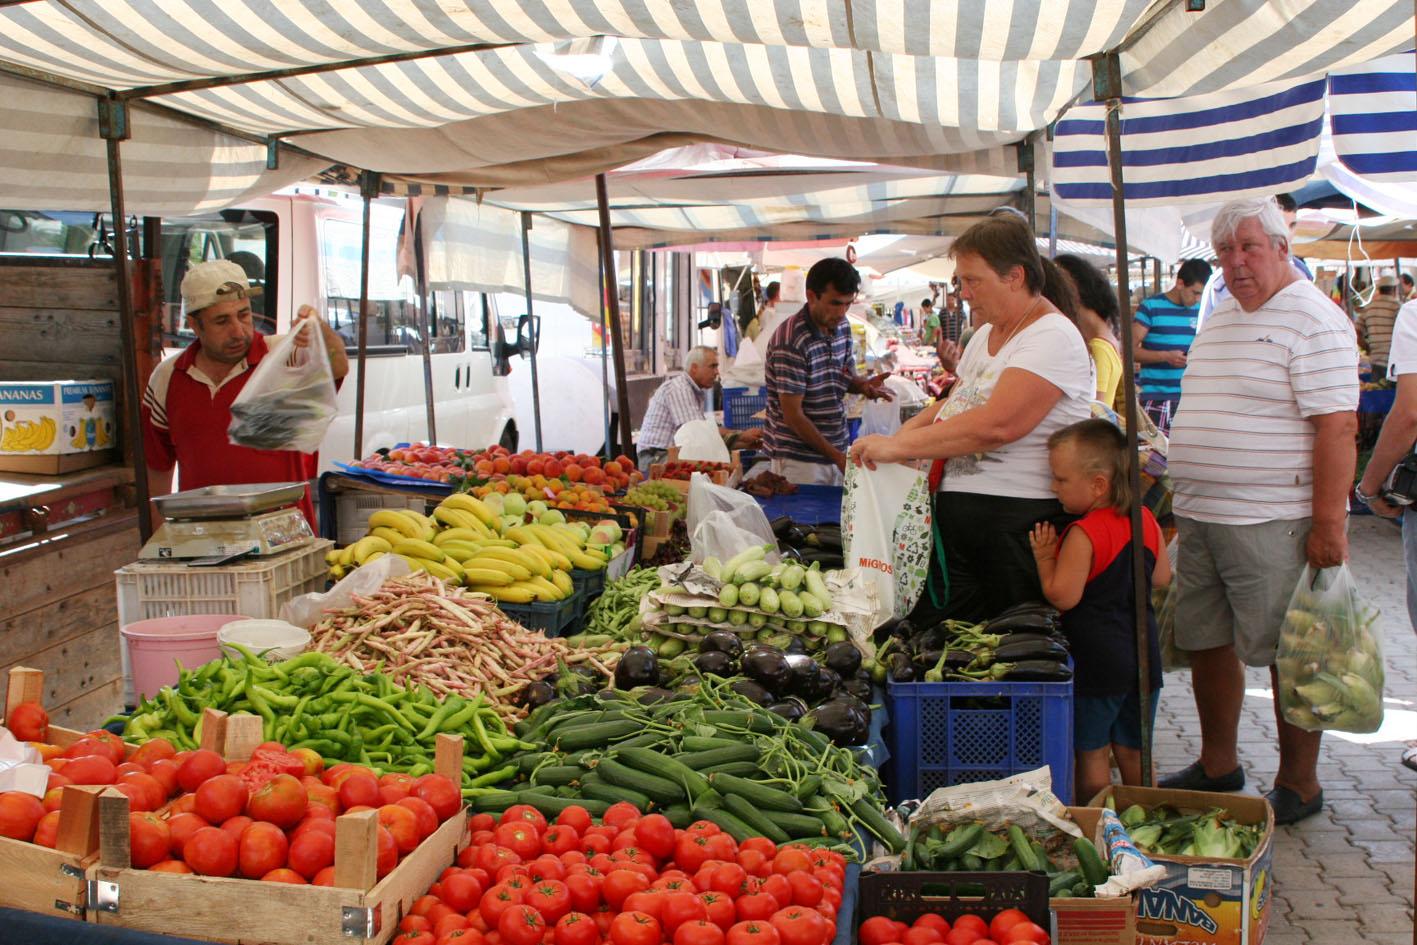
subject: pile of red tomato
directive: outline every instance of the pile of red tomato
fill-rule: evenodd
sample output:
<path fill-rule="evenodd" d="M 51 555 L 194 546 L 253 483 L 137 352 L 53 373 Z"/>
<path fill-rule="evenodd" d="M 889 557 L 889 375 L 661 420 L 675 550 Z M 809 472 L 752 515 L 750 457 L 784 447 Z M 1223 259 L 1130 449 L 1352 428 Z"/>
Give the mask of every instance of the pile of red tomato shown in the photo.
<path fill-rule="evenodd" d="M 439 775 L 377 774 L 365 767 L 341 763 L 326 770 L 319 754 L 305 750 L 290 752 L 274 741 L 258 745 L 247 762 L 229 762 L 211 750 L 178 751 L 165 739 L 153 739 L 127 754 L 127 746 L 110 732 L 90 732 L 66 749 L 40 745 L 52 771 L 44 800 L 17 791 L 0 795 L 0 836 L 55 847 L 65 785 L 112 785 L 130 798 L 130 859 L 133 868 L 301 884 L 334 885 L 335 818 L 342 813 L 377 810 L 377 873 L 382 878 L 463 805 L 459 786 Z"/>
<path fill-rule="evenodd" d="M 932 913 L 921 916 L 911 925 L 882 916 L 874 916 L 861 923 L 858 932 L 860 945 L 1014 945 L 1019 942 L 1034 945 L 1049 945 L 1050 939 L 1046 930 L 1036 924 L 1022 910 L 1010 908 L 1000 911 L 988 922 L 977 914 L 969 913 L 960 916 L 952 923 L 940 915 Z"/>
<path fill-rule="evenodd" d="M 597 825 L 582 807 L 567 808 L 551 824 L 531 806 L 513 805 L 496 820 L 484 813 L 472 817 L 472 843 L 401 921 L 396 945 L 792 945 L 828 945 L 834 938 L 845 878 L 845 862 L 838 853 L 795 845 L 779 848 L 766 838 L 751 838 L 740 844 L 705 820 L 678 831 L 660 814 L 641 815 L 632 805 L 614 804 Z"/>

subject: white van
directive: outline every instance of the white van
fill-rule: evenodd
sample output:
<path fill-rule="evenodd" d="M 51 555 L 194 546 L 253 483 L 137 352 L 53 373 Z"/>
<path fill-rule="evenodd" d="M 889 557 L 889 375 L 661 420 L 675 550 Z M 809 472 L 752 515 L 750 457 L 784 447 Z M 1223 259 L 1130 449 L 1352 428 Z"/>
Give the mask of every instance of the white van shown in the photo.
<path fill-rule="evenodd" d="M 354 458 L 357 328 L 362 230 L 360 201 L 299 194 L 282 194 L 251 201 L 241 207 L 193 217 L 163 219 L 163 282 L 167 303 L 165 346 L 177 349 L 192 340 L 181 311 L 180 283 L 191 263 L 227 257 L 241 264 L 261 294 L 252 300 L 260 332 L 282 334 L 301 304 L 314 305 L 346 341 L 352 368 L 339 393 L 339 413 L 320 447 L 321 471 Z M 398 253 L 403 212 L 402 201 L 375 201 L 371 209 L 369 301 L 375 313 L 368 326 L 365 389 L 363 453 L 428 438 L 418 296 L 413 279 L 398 274 Z M 439 443 L 474 448 L 500 443 L 516 450 L 519 439 L 515 409 L 505 376 L 495 376 L 493 350 L 497 337 L 494 314 L 477 291 L 436 291 L 428 294 L 431 361 L 437 439 Z"/>

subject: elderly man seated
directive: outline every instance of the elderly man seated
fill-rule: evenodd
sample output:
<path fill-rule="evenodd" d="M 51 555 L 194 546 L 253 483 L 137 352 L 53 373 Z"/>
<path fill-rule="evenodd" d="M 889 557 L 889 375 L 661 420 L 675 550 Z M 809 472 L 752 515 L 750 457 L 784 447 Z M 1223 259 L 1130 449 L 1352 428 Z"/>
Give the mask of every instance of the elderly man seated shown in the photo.
<path fill-rule="evenodd" d="M 713 347 L 697 346 L 690 351 L 684 362 L 685 372 L 669 377 L 654 394 L 647 408 L 637 442 L 639 467 L 647 476 L 651 465 L 666 462 L 669 447 L 674 446 L 674 437 L 679 428 L 690 421 L 706 419 L 704 391 L 711 390 L 718 378 L 718 353 Z M 763 430 L 736 431 L 719 428 L 730 450 L 752 448 L 760 442 Z"/>

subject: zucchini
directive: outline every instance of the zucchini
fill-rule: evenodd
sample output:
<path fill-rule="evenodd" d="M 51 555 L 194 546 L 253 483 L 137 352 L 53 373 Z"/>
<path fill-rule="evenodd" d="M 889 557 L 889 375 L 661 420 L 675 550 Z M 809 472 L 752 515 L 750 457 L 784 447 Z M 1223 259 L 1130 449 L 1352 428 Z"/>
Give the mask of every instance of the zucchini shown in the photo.
<path fill-rule="evenodd" d="M 738 600 L 744 607 L 752 607 L 758 605 L 764 590 L 757 583 L 743 583 L 738 589 Z"/>
<path fill-rule="evenodd" d="M 760 809 L 798 813 L 804 810 L 803 804 L 793 795 L 769 786 L 743 778 L 723 773 L 715 773 L 710 779 L 714 789 L 724 794 L 731 793 L 739 795 Z"/>
<path fill-rule="evenodd" d="M 736 606 L 739 600 L 740 593 L 736 584 L 724 584 L 717 597 L 722 608 L 730 608 Z"/>
<path fill-rule="evenodd" d="M 517 793 L 518 803 L 527 804 L 535 808 L 544 815 L 554 816 L 573 806 L 578 806 L 583 808 L 594 816 L 601 816 L 609 809 L 610 804 L 602 801 L 579 798 L 570 799 L 544 794 L 534 791 L 523 791 Z"/>
<path fill-rule="evenodd" d="M 732 793 L 724 795 L 724 808 L 731 814 L 737 817 L 751 829 L 778 844 L 785 844 L 789 842 L 789 835 L 762 811 L 740 796 Z"/>
<path fill-rule="evenodd" d="M 1074 839 L 1073 848 L 1078 860 L 1082 876 L 1090 886 L 1102 885 L 1107 882 L 1110 874 L 1107 864 L 1103 861 L 1093 842 L 1084 836 Z"/>
<path fill-rule="evenodd" d="M 541 752 L 539 753 L 528 753 L 520 755 L 516 760 L 519 771 L 522 775 L 530 775 L 537 766 L 546 763 L 556 763 L 560 757 L 554 752 Z"/>
<path fill-rule="evenodd" d="M 520 801 L 518 792 L 502 791 L 492 791 L 487 793 L 474 796 L 471 800 L 472 809 L 476 813 L 500 813 Z"/>
<path fill-rule="evenodd" d="M 975 872 L 982 871 L 984 866 L 985 861 L 974 854 L 966 853 L 961 858 L 961 862 L 962 866 L 965 871 Z"/>
<path fill-rule="evenodd" d="M 687 805 L 677 804 L 663 809 L 661 813 L 667 818 L 676 829 L 687 829 L 696 819 L 693 813 Z"/>
<path fill-rule="evenodd" d="M 571 752 L 587 748 L 607 746 L 619 739 L 623 739 L 640 732 L 643 727 L 642 723 L 627 718 L 613 721 L 601 722 L 566 729 L 554 734 L 551 739 L 554 747 L 564 752 Z"/>
<path fill-rule="evenodd" d="M 739 748 L 744 744 L 735 739 L 687 735 L 682 740 L 680 759 L 685 760 L 684 756 L 690 753 L 706 752 L 723 748 Z"/>
<path fill-rule="evenodd" d="M 581 784 L 581 794 L 586 798 L 609 803 L 628 802 L 642 812 L 647 813 L 656 807 L 647 794 L 635 790 L 610 784 L 603 781 L 596 781 Z"/>
<path fill-rule="evenodd" d="M 965 853 L 975 846 L 984 832 L 983 824 L 975 822 L 958 826 L 951 830 L 943 842 L 936 850 L 936 856 L 942 858 L 954 857 Z"/>
<path fill-rule="evenodd" d="M 1066 889 L 1070 896 L 1073 885 L 1080 879 L 1079 871 L 1069 870 L 1054 875 L 1049 882 L 1049 897 L 1058 896 Z"/>
<path fill-rule="evenodd" d="M 536 770 L 530 777 L 530 784 L 535 785 L 545 785 L 555 787 L 567 785 L 577 781 L 586 773 L 586 769 L 579 766 L 569 765 L 547 765 Z"/>
<path fill-rule="evenodd" d="M 712 822 L 739 843 L 759 834 L 732 813 L 718 808 L 710 807 L 695 807 L 695 813 L 702 819 Z"/>
<path fill-rule="evenodd" d="M 832 747 L 832 742 L 826 735 L 814 729 L 798 726 L 797 733 L 811 747 L 819 753 L 823 752 Z"/>
<path fill-rule="evenodd" d="M 649 774 L 610 758 L 601 761 L 595 769 L 603 779 L 611 784 L 632 789 L 648 796 L 650 800 L 661 806 L 665 806 L 687 800 L 686 790 L 678 784 L 666 778 Z"/>
<path fill-rule="evenodd" d="M 750 778 L 761 773 L 761 769 L 757 762 L 731 762 L 715 765 L 701 770 L 705 774 L 723 773 L 740 777 Z"/>
<path fill-rule="evenodd" d="M 771 588 L 764 588 L 761 593 L 757 602 L 760 609 L 769 615 L 778 613 L 781 606 L 781 596 L 780 592 Z"/>
<path fill-rule="evenodd" d="M 722 747 L 718 747 L 707 750 L 698 750 L 681 752 L 676 759 L 691 769 L 699 770 L 733 762 L 756 762 L 760 755 L 759 749 L 751 743 L 738 742 Z M 689 741 L 686 737 L 685 742 Z"/>
<path fill-rule="evenodd" d="M 764 816 L 769 817 L 772 821 L 794 839 L 825 837 L 830 836 L 830 832 L 822 818 L 811 813 L 797 814 L 775 811 L 765 811 Z"/>
<path fill-rule="evenodd" d="M 650 749 L 616 747 L 614 756 L 627 764 L 647 774 L 661 777 L 683 787 L 691 801 L 711 789 L 709 783 L 704 775 L 677 760 Z"/>
<path fill-rule="evenodd" d="M 1023 870 L 1031 872 L 1041 870 L 1042 866 L 1037 860 L 1035 853 L 1022 829 L 1016 824 L 1010 824 L 1007 833 L 1014 854 Z"/>
<path fill-rule="evenodd" d="M 762 734 L 771 734 L 777 730 L 779 721 L 785 724 L 785 720 L 766 711 L 756 712 L 748 710 L 707 710 L 702 713 L 703 721 L 709 725 L 743 729 Z"/>
<path fill-rule="evenodd" d="M 834 838 L 849 839 L 854 835 L 845 817 L 840 814 L 833 802 L 821 795 L 806 800 L 807 812 L 820 821 L 827 835 Z"/>
<path fill-rule="evenodd" d="M 854 802 L 851 806 L 852 813 L 866 828 L 886 845 L 892 854 L 899 854 L 905 849 L 906 842 L 903 836 L 885 817 L 869 798 L 863 797 Z"/>
<path fill-rule="evenodd" d="M 805 800 L 819 792 L 822 785 L 822 777 L 815 775 L 810 775 L 799 782 L 793 793 L 801 800 Z"/>
<path fill-rule="evenodd" d="M 666 742 L 666 736 L 657 732 L 646 732 L 615 743 L 613 747 L 617 750 L 629 747 L 654 748 Z"/>

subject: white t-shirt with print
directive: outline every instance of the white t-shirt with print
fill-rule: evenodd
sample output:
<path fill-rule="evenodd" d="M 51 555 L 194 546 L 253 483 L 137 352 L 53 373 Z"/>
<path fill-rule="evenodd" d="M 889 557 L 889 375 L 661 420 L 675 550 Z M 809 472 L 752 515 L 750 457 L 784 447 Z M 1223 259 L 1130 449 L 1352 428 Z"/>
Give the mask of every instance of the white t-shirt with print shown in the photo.
<path fill-rule="evenodd" d="M 1037 375 L 1061 390 L 1062 395 L 1042 421 L 1024 437 L 983 454 L 974 454 L 948 459 L 940 490 L 1022 498 L 1052 498 L 1047 439 L 1055 430 L 1091 417 L 1090 403 L 1095 392 L 1093 368 L 1084 340 L 1076 327 L 1063 315 L 1049 312 L 1006 341 L 994 357 L 987 352 L 993 325 L 982 326 L 971 339 L 957 367 L 957 381 L 947 401 L 936 417 L 937 422 L 983 405 L 990 399 L 1003 371 L 1014 367 Z"/>

